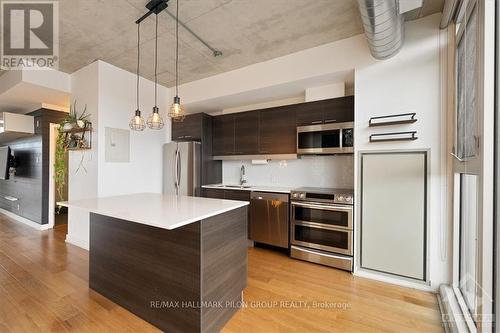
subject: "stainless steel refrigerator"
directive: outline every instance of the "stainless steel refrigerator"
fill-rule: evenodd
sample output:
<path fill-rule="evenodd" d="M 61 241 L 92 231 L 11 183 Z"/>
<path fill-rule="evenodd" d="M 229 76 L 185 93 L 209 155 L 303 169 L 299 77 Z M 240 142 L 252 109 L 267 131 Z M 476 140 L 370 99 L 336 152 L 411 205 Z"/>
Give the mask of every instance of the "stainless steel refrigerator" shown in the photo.
<path fill-rule="evenodd" d="M 163 194 L 175 194 L 180 195 L 195 196 L 199 195 L 199 191 L 201 186 L 201 144 L 198 142 L 173 142 L 163 145 Z"/>

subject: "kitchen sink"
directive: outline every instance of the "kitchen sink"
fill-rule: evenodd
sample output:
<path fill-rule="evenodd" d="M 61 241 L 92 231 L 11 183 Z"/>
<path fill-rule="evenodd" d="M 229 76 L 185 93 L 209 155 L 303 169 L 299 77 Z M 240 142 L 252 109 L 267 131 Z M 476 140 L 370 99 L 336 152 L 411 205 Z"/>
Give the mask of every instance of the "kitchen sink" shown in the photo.
<path fill-rule="evenodd" d="M 227 188 L 244 189 L 249 189 L 253 187 L 249 185 L 229 185 L 219 184 L 217 185 L 213 185 L 213 187 L 220 188 Z"/>

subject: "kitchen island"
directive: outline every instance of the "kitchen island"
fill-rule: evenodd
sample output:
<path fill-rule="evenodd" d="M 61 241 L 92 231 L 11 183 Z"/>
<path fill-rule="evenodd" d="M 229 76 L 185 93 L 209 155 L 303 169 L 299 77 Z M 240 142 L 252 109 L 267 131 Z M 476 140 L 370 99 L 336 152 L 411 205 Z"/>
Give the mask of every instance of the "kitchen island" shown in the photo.
<path fill-rule="evenodd" d="M 129 195 L 64 202 L 58 204 L 86 210 L 90 213 L 89 284 L 91 288 L 161 329 L 170 332 L 206 332 L 219 331 L 239 308 L 242 300 L 242 292 L 247 282 L 247 202 L 180 196 L 153 194 L 135 194 Z"/>

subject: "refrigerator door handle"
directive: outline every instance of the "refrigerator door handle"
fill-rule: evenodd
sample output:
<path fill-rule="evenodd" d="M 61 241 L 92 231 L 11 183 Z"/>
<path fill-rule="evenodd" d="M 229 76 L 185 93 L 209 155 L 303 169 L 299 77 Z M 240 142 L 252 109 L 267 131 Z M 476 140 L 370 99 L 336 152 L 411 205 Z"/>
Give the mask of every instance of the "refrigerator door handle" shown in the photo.
<path fill-rule="evenodd" d="M 178 193 L 178 186 L 179 186 L 177 177 L 178 171 L 177 172 L 178 166 L 178 150 L 176 149 L 175 153 L 175 157 L 173 169 L 174 177 L 174 184 L 176 193 Z"/>
<path fill-rule="evenodd" d="M 182 172 L 181 167 L 182 169 L 181 158 L 181 154 L 180 150 L 178 150 L 177 167 L 177 183 L 178 185 L 177 190 L 177 194 L 178 194 L 181 181 L 181 176 Z"/>

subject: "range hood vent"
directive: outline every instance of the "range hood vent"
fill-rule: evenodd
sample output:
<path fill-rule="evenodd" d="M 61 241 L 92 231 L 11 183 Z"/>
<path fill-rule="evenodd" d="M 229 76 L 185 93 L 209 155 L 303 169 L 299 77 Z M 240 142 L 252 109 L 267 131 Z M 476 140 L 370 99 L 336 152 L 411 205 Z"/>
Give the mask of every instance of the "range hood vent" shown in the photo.
<path fill-rule="evenodd" d="M 362 19 L 367 40 L 372 56 L 377 59 L 381 60 L 389 58 L 396 54 L 402 47 L 404 39 L 404 17 L 399 11 L 397 0 L 358 0 L 358 4 Z"/>

